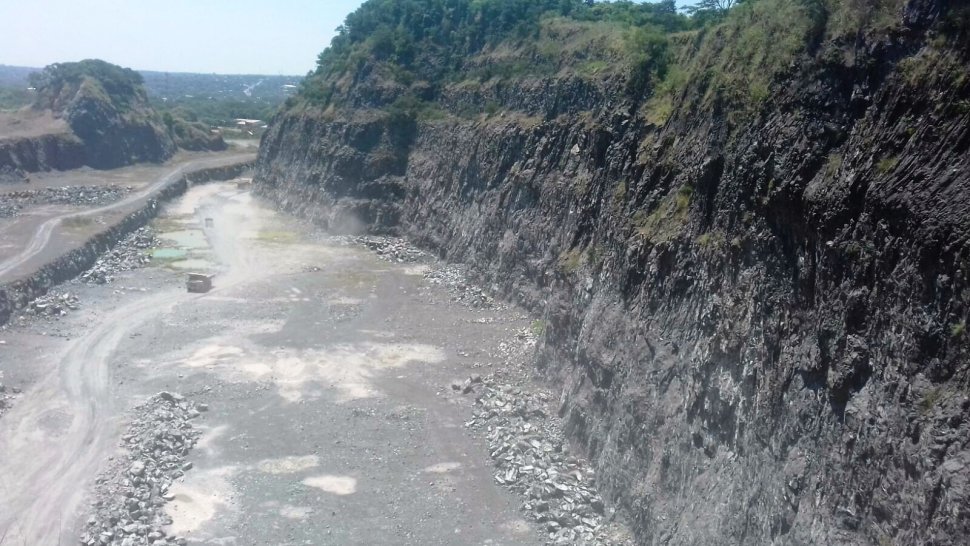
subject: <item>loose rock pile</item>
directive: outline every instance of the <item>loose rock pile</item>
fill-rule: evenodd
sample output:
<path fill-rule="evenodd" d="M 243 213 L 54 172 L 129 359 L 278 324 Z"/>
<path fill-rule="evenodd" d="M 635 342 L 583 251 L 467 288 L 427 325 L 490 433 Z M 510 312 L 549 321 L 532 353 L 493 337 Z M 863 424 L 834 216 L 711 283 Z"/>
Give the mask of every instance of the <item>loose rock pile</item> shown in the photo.
<path fill-rule="evenodd" d="M 79 298 L 75 295 L 69 292 L 63 292 L 59 290 L 51 290 L 50 292 L 29 302 L 23 311 L 25 315 L 53 317 L 65 316 L 70 311 L 77 310 L 80 306 Z"/>
<path fill-rule="evenodd" d="M 111 186 L 70 186 L 46 188 L 5 193 L 0 201 L 0 217 L 10 217 L 18 215 L 22 210 L 31 206 L 42 205 L 65 205 L 85 207 L 94 207 L 103 206 L 118 201 L 133 189 L 129 186 L 125 187 L 109 185 Z"/>
<path fill-rule="evenodd" d="M 19 390 L 15 388 L 8 391 L 7 387 L 0 381 L 0 418 L 8 410 L 14 397 L 19 391 Z M 0 379 L 2 379 L 2 375 L 0 375 Z"/>
<path fill-rule="evenodd" d="M 133 232 L 100 257 L 90 269 L 80 275 L 80 281 L 92 284 L 106 284 L 112 282 L 117 273 L 142 267 L 151 261 L 151 255 L 147 250 L 158 245 L 158 241 L 151 226 L 145 226 Z"/>
<path fill-rule="evenodd" d="M 452 301 L 477 309 L 505 309 L 482 289 L 467 281 L 465 270 L 461 265 L 447 265 L 440 267 L 434 267 L 423 275 L 430 283 L 448 287 L 453 294 Z M 432 255 L 414 246 L 404 238 L 385 236 L 330 236 L 329 240 L 346 246 L 355 245 L 364 246 L 373 251 L 383 260 L 392 263 L 434 263 L 435 259 Z"/>
<path fill-rule="evenodd" d="M 528 517 L 541 524 L 548 533 L 549 544 L 571 544 L 604 545 L 625 544 L 626 540 L 611 536 L 603 500 L 595 489 L 595 473 L 588 463 L 570 454 L 557 420 L 549 417 L 547 412 L 551 397 L 546 393 L 498 384 L 491 379 L 471 378 L 459 387 L 464 393 L 477 392 L 475 417 L 464 425 L 469 428 L 483 432 L 489 443 L 490 455 L 497 468 L 494 478 L 497 483 L 524 495 L 527 499 L 521 507 Z"/>
<path fill-rule="evenodd" d="M 167 492 L 173 481 L 181 477 L 192 465 L 184 460 L 201 433 L 193 428 L 190 421 L 208 408 L 203 405 L 195 406 L 177 394 L 163 392 L 154 396 L 145 404 L 135 409 L 131 428 L 122 440 L 130 455 L 117 461 L 98 481 L 97 499 L 93 505 L 94 514 L 88 520 L 80 544 L 87 546 L 100 545 L 134 546 L 149 545 L 185 545 L 186 539 L 168 536 L 162 528 L 172 521 L 163 511 L 164 504 L 173 497 Z"/>
<path fill-rule="evenodd" d="M 484 290 L 468 281 L 463 267 L 456 265 L 448 265 L 443 267 L 435 268 L 425 273 L 424 277 L 429 283 L 448 287 L 452 293 L 452 301 L 477 309 L 500 309 L 505 307 L 486 294 Z"/>
<path fill-rule="evenodd" d="M 330 239 L 346 245 L 356 244 L 364 246 L 373 251 L 383 260 L 393 263 L 414 263 L 431 259 L 431 255 L 413 246 L 406 240 L 401 238 L 388 236 L 335 236 Z"/>

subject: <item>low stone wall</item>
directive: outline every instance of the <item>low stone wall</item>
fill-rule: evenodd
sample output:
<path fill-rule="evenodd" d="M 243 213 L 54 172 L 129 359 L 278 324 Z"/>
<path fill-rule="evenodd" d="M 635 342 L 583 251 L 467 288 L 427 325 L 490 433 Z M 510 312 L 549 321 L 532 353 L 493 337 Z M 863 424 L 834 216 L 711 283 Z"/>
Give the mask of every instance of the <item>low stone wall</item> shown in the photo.
<path fill-rule="evenodd" d="M 184 174 L 151 197 L 137 210 L 130 213 L 118 222 L 93 236 L 83 245 L 64 254 L 41 267 L 29 277 L 0 285 L 0 325 L 5 324 L 17 309 L 23 308 L 30 301 L 45 294 L 50 288 L 73 278 L 90 268 L 100 256 L 128 234 L 145 225 L 156 216 L 161 204 L 184 194 L 190 184 L 218 180 L 228 180 L 236 177 L 252 166 L 249 161 L 225 166 L 202 169 Z"/>

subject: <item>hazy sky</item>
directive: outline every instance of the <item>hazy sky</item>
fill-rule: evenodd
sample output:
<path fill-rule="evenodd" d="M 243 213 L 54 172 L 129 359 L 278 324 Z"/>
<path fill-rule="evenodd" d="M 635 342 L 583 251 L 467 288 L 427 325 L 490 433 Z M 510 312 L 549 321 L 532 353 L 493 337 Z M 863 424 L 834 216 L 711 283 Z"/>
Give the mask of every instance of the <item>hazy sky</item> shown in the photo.
<path fill-rule="evenodd" d="M 54 62 L 98 58 L 131 68 L 164 71 L 303 75 L 314 67 L 317 54 L 324 49 L 346 16 L 361 4 L 363 0 L 0 0 L 0 65 L 43 66 Z"/>
<path fill-rule="evenodd" d="M 145 70 L 212 73 L 302 75 L 314 68 L 316 57 L 329 43 L 334 31 L 363 0 L 0 0 L 0 64 L 41 67 L 54 62 L 75 61 L 87 58 L 100 58 L 123 66 Z"/>

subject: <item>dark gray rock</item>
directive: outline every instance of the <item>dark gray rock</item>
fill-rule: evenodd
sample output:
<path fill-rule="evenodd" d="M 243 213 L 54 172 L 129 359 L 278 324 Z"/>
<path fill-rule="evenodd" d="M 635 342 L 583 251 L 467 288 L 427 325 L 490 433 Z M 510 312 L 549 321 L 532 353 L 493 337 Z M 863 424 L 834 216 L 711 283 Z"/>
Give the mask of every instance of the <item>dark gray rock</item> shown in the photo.
<path fill-rule="evenodd" d="M 970 102 L 970 88 L 920 81 L 915 90 L 898 74 L 898 61 L 926 47 L 944 3 L 928 0 L 908 3 L 906 32 L 855 50 L 854 63 L 843 63 L 842 44 L 823 44 L 792 68 L 757 111 L 741 116 L 683 105 L 662 128 L 634 115 L 640 105 L 607 90 L 591 105 L 586 91 L 570 103 L 570 82 L 552 79 L 515 86 L 502 108 L 539 112 L 547 96 L 559 96 L 554 116 L 525 124 L 516 116 L 469 120 L 456 116 L 417 125 L 404 134 L 369 110 L 344 112 L 328 120 L 294 111 L 280 113 L 263 138 L 254 191 L 331 229 L 396 233 L 466 268 L 474 279 L 541 315 L 540 369 L 561 392 L 556 396 L 567 434 L 593 463 L 598 491 L 628 514 L 642 543 L 960 544 L 970 533 L 970 365 L 970 245 L 970 124 L 951 105 Z M 572 513 L 560 505 L 577 483 L 528 481 L 531 509 L 564 541 L 574 540 Z M 495 459 L 534 451 L 513 441 L 512 429 L 495 431 Z M 499 468 L 495 481 L 515 488 L 523 483 L 522 465 Z M 965 52 L 953 52 L 964 72 L 970 65 Z"/>

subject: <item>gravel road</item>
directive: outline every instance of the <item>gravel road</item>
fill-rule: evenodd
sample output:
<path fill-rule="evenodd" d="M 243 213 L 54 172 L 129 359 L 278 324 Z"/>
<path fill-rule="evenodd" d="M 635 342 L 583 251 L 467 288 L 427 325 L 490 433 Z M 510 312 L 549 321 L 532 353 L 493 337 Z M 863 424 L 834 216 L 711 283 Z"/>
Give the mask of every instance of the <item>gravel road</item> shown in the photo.
<path fill-rule="evenodd" d="M 505 462 L 490 458 L 497 436 L 468 423 L 487 423 L 471 377 L 485 376 L 482 394 L 493 405 L 499 382 L 527 389 L 531 319 L 514 309 L 495 304 L 457 279 L 455 270 L 441 269 L 416 253 L 385 243 L 360 244 L 322 236 L 262 205 L 232 183 L 197 186 L 163 213 L 154 231 L 177 259 L 157 259 L 151 267 L 119 273 L 111 285 L 76 284 L 70 288 L 83 304 L 69 315 L 15 321 L 0 332 L 0 379 L 22 390 L 0 421 L 0 544 L 75 544 L 82 535 L 88 544 L 544 544 L 558 537 L 605 536 L 589 527 L 603 522 L 601 501 L 590 488 L 591 478 L 556 478 L 557 468 L 545 463 L 526 486 L 547 479 L 566 488 L 561 507 L 549 491 L 554 523 L 515 487 Z M 184 292 L 184 275 L 190 269 L 215 273 L 215 289 L 203 295 Z M 547 456 L 579 476 L 592 475 L 583 462 L 565 454 Z M 514 425 L 558 450 L 562 440 L 544 440 L 520 418 Z M 152 437 L 176 450 L 153 453 Z M 516 476 L 532 468 L 517 458 Z M 505 431 L 500 441 L 518 441 Z M 568 514 L 575 504 L 583 517 Z"/>

